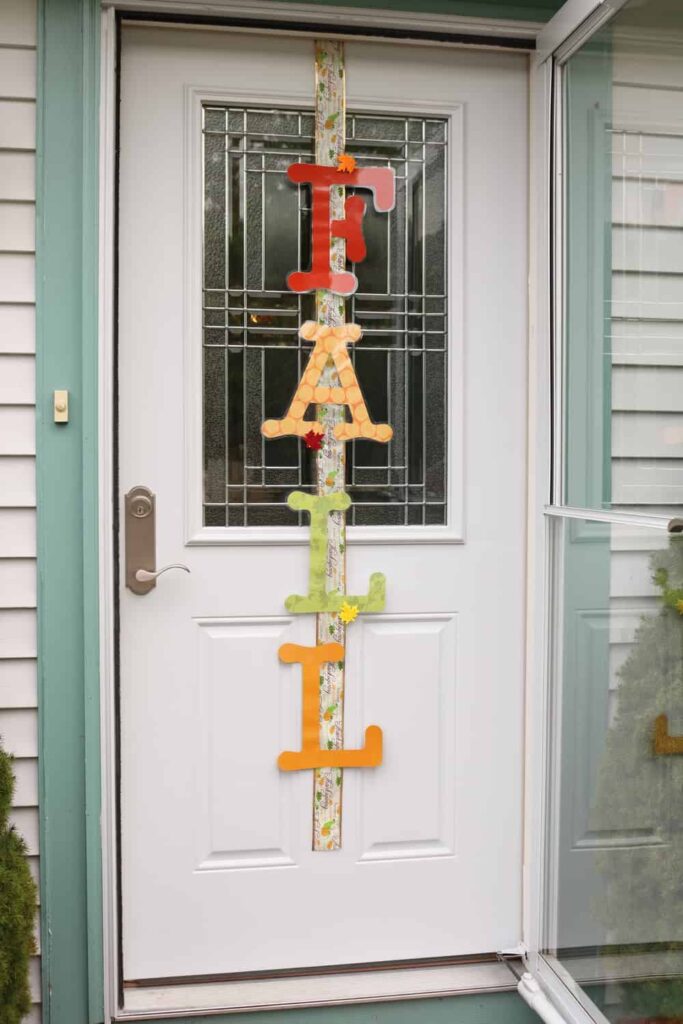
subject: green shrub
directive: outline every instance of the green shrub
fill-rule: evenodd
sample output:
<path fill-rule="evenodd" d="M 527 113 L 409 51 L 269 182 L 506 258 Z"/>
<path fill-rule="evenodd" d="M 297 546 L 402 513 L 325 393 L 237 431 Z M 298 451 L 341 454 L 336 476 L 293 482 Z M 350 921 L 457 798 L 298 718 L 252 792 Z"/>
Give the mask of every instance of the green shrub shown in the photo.
<path fill-rule="evenodd" d="M 15 783 L 10 756 L 0 748 L 0 1024 L 18 1024 L 31 1008 L 28 976 L 29 958 L 35 949 L 33 928 L 37 897 L 36 888 L 27 864 L 25 843 L 8 821 Z"/>

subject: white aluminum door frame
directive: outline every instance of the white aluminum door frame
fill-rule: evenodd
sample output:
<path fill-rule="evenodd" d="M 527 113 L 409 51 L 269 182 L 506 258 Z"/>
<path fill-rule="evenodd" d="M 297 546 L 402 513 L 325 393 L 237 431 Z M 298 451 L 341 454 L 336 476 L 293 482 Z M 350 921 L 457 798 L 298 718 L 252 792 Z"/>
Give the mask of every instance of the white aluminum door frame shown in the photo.
<path fill-rule="evenodd" d="M 104 1024 L 110 1024 L 118 1006 L 119 948 L 118 893 L 117 863 L 118 858 L 115 668 L 116 637 L 115 618 L 116 555 L 114 541 L 114 501 L 116 492 L 114 478 L 114 413 L 115 246 L 116 146 L 116 22 L 114 9 L 102 12 L 101 26 L 99 177 L 99 329 L 98 362 L 99 389 L 98 444 L 100 530 L 99 535 L 100 647 L 100 719 L 101 803 L 103 962 L 103 1004 Z"/>
<path fill-rule="evenodd" d="M 472 46 L 456 38 L 451 42 L 409 37 L 411 31 L 477 36 L 476 49 L 498 48 L 497 39 L 535 39 L 542 25 L 534 22 L 419 14 L 367 8 L 321 7 L 303 3 L 284 4 L 263 0 L 120 0 L 102 0 L 101 45 L 99 248 L 99 411 L 100 607 L 101 753 L 102 777 L 102 878 L 104 934 L 104 1021 L 176 1016 L 161 1000 L 153 1010 L 127 1012 L 120 1007 L 119 984 L 118 853 L 116 783 L 115 633 L 114 468 L 114 390 L 116 219 L 115 203 L 116 139 L 117 11 L 156 14 L 250 16 L 256 22 L 248 31 L 259 31 L 258 19 L 271 23 L 270 32 L 274 21 L 281 22 L 285 32 L 289 22 L 329 25 L 329 35 L 345 37 L 339 25 L 354 27 L 353 39 L 377 39 L 385 25 L 405 30 L 407 37 L 387 40 L 394 44 Z M 509 989 L 509 971 L 503 964 L 481 963 L 440 969 L 441 975 L 422 969 L 344 975 L 344 993 L 322 991 L 318 979 L 292 979 L 291 984 L 300 986 L 294 996 L 287 992 L 280 1004 L 267 1003 L 268 1008 L 380 1001 Z M 208 986 L 197 986 L 196 1009 L 184 1009 L 186 1016 L 207 1012 L 199 990 Z M 535 401 L 532 393 L 530 416 L 533 424 Z M 193 25 L 179 22 L 178 29 L 190 30 Z M 357 33 L 364 26 L 368 35 Z"/>
<path fill-rule="evenodd" d="M 553 904 L 551 893 L 557 876 L 548 860 L 557 823 L 549 816 L 547 795 L 554 752 L 550 750 L 550 680 L 561 653 L 552 642 L 561 610 L 553 601 L 553 580 L 552 521 L 561 511 L 557 507 L 562 500 L 563 404 L 563 330 L 565 303 L 563 290 L 564 208 L 562 96 L 562 69 L 568 58 L 619 11 L 629 0 L 567 0 L 539 34 L 531 70 L 531 184 L 530 349 L 529 490 L 527 683 L 525 774 L 524 958 L 529 972 L 542 988 L 534 1002 L 520 983 L 519 990 L 545 1021 L 557 1021 L 557 1013 L 570 1024 L 609 1024 L 606 1017 L 595 1007 L 572 976 L 558 961 L 541 953 Z M 561 516 L 614 522 L 624 518 L 618 514 L 562 507 Z M 665 528 L 666 522 L 652 516 L 649 525 Z"/>
<path fill-rule="evenodd" d="M 545 25 L 538 35 L 534 62 L 538 67 L 552 57 L 556 61 L 566 61 L 571 54 L 603 24 L 613 16 L 628 0 L 566 0 L 550 21 Z"/>

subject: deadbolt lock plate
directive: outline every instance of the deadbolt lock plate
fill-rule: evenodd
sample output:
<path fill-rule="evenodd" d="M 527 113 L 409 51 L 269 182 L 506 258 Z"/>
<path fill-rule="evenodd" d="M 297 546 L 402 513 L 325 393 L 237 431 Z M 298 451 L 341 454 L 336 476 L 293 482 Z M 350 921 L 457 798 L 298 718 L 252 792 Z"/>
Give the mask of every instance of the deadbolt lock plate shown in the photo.
<path fill-rule="evenodd" d="M 156 580 L 140 581 L 135 576 L 136 570 L 143 569 L 156 572 L 155 509 L 155 495 L 150 489 L 142 485 L 138 485 L 130 490 L 125 496 L 125 566 L 126 586 L 136 595 L 143 595 L 156 587 Z"/>

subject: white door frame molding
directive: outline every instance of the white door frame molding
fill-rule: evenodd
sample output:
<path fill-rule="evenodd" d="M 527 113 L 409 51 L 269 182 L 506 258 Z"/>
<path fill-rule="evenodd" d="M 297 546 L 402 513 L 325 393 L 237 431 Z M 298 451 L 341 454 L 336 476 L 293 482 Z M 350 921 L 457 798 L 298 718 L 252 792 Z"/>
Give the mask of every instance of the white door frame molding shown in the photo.
<path fill-rule="evenodd" d="M 450 36 L 455 43 L 459 37 L 476 36 L 476 45 L 482 46 L 489 38 L 492 45 L 501 45 L 502 40 L 522 42 L 535 39 L 542 28 L 542 22 L 447 15 L 405 11 L 379 10 L 370 7 L 354 8 L 332 5 L 323 6 L 307 3 L 286 3 L 275 0 L 102 0 L 102 9 L 158 15 L 194 15 L 199 18 L 247 19 L 251 22 L 277 23 L 300 28 L 309 24 L 316 27 L 329 26 L 332 35 L 349 32 L 356 38 L 366 30 L 368 35 L 376 40 L 378 35 L 393 33 L 394 37 L 386 40 L 396 43 L 402 41 L 395 33 L 414 36 L 403 40 L 413 45 L 430 34 L 444 37 L 441 41 L 448 46 Z M 178 27 L 186 30 L 192 26 L 183 24 Z M 201 28 L 205 30 L 208 26 L 202 23 Z"/>
<path fill-rule="evenodd" d="M 116 644 L 115 621 L 116 554 L 114 544 L 115 490 L 113 474 L 113 459 L 115 432 L 114 415 L 115 244 L 116 100 L 116 23 L 114 10 L 103 11 L 101 22 L 99 192 L 99 334 L 98 357 L 99 395 L 98 441 L 100 531 L 99 536 L 100 624 L 100 745 L 102 787 L 101 802 L 104 998 L 104 1021 L 108 1024 L 118 1011 L 118 854 L 115 678 L 115 654 Z"/>
<path fill-rule="evenodd" d="M 117 14 L 121 12 L 250 19 L 249 32 L 258 31 L 258 20 L 270 23 L 260 31 L 274 31 L 273 22 L 281 22 L 283 30 L 309 22 L 319 27 L 330 26 L 330 35 L 344 34 L 344 28 L 355 29 L 350 37 L 395 43 L 468 46 L 483 49 L 501 46 L 502 41 L 535 39 L 541 27 L 540 23 L 418 14 L 409 12 L 278 3 L 267 0 L 126 0 L 102 0 L 100 151 L 99 384 L 100 607 L 100 637 L 103 895 L 104 907 L 105 1021 L 174 1017 L 179 1011 L 191 1015 L 213 1010 L 269 1009 L 348 1003 L 401 1000 L 473 992 L 507 991 L 515 988 L 515 977 L 506 966 L 496 962 L 339 975 L 338 983 L 329 978 L 291 978 L 279 983 L 260 981 L 239 984 L 241 992 L 230 991 L 230 984 L 170 987 L 139 992 L 122 1008 L 119 993 L 118 838 L 116 787 L 115 622 L 116 556 L 114 539 L 116 496 L 113 459 L 115 432 L 114 386 L 116 217 L 115 212 L 116 134 Z M 382 36 L 382 28 L 400 29 L 406 38 Z M 424 39 L 429 32 L 450 36 L 454 39 Z M 531 423 L 537 397 L 530 393 Z M 409 38 L 409 32 L 422 33 L 422 38 Z M 178 29 L 191 30 L 193 25 L 178 24 Z M 464 44 L 461 36 L 473 36 L 472 42 Z"/>

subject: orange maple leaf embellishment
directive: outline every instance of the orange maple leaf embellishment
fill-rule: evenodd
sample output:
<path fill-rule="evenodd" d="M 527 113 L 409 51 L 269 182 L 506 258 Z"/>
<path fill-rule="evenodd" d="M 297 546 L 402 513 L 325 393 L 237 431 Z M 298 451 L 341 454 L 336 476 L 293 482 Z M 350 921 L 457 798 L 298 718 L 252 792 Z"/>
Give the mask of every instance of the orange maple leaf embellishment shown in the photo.
<path fill-rule="evenodd" d="M 357 165 L 355 158 L 351 155 L 344 153 L 339 155 L 337 165 L 337 169 L 342 172 L 351 173 L 356 170 Z"/>

